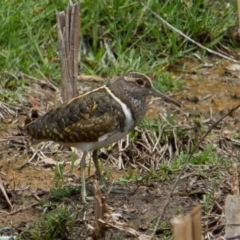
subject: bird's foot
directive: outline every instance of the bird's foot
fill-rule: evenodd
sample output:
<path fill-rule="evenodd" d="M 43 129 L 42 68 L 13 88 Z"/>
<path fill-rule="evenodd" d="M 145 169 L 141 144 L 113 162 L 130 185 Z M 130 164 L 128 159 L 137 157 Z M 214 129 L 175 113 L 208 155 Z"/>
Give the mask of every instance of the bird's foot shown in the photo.
<path fill-rule="evenodd" d="M 87 196 L 86 194 L 82 194 L 82 201 L 86 204 L 94 200 L 94 197 Z"/>
<path fill-rule="evenodd" d="M 99 186 L 100 184 L 101 189 L 105 194 L 108 190 L 108 189 L 105 181 L 102 177 L 99 181 Z"/>

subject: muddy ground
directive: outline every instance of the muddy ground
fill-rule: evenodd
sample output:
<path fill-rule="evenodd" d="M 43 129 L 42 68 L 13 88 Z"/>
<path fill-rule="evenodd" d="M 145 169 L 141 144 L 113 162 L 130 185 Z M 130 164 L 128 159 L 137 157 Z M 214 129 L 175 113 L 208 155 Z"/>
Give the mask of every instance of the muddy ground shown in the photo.
<path fill-rule="evenodd" d="M 60 239 L 90 239 L 93 231 L 96 202 L 94 201 L 86 205 L 81 202 L 80 197 L 78 160 L 72 168 L 70 150 L 53 143 L 45 143 L 27 148 L 25 138 L 20 136 L 18 126 L 23 126 L 27 113 L 31 107 L 38 108 L 40 114 L 46 111 L 55 105 L 59 104 L 60 94 L 51 82 L 35 81 L 28 88 L 26 93 L 19 97 L 18 111 L 10 106 L 12 115 L 6 109 L 0 108 L 1 115 L 0 136 L 1 142 L 0 167 L 2 182 L 12 206 L 12 209 L 1 192 L 0 195 L 0 235 L 14 235 L 24 232 L 45 215 L 55 209 L 57 205 L 71 206 L 77 214 L 77 220 L 70 228 L 66 228 Z M 164 116 L 166 111 L 171 112 L 178 126 L 186 131 L 195 131 L 195 143 L 211 124 L 240 103 L 240 65 L 220 59 L 209 59 L 204 61 L 192 60 L 183 60 L 169 71 L 184 82 L 184 88 L 171 96 L 182 103 L 183 107 L 178 109 L 160 100 L 151 101 L 147 116 L 152 119 L 159 115 Z M 118 188 L 121 190 L 104 194 L 110 212 L 115 213 L 119 217 L 114 221 L 123 222 L 139 233 L 150 236 L 162 211 L 179 171 L 158 179 L 154 177 L 147 181 L 140 181 L 154 170 L 156 175 L 161 173 L 151 167 L 151 155 L 146 162 L 144 160 L 146 156 L 140 152 L 132 153 L 133 147 L 126 148 L 123 142 L 124 153 L 119 154 L 118 150 L 113 150 L 120 146 L 115 145 L 113 149 L 103 150 L 100 155 L 108 187 Z M 170 203 L 153 238 L 160 239 L 172 235 L 169 220 L 176 216 L 187 212 L 200 203 L 203 207 L 202 214 L 202 222 L 204 238 L 211 239 L 224 236 L 224 202 L 227 194 L 231 194 L 231 169 L 223 165 L 214 166 L 200 165 L 190 166 L 185 171 L 173 194 Z M 232 161 L 238 162 L 238 139 L 240 113 L 237 109 L 231 116 L 227 116 L 209 136 L 204 141 L 202 147 L 209 143 L 214 146 L 213 150 L 225 161 L 231 166 Z M 114 229 L 106 231 L 105 239 L 135 239 L 128 232 Z M 63 188 L 67 186 L 76 188 L 71 194 L 57 201 L 51 189 Z M 87 82 L 78 82 L 80 94 L 102 84 L 100 81 Z M 87 181 L 90 191 L 95 181 L 95 173 L 93 167 L 86 169 Z M 129 181 L 124 185 L 119 184 L 119 179 L 126 179 L 131 172 L 134 177 L 135 172 L 138 179 Z M 207 208 L 205 198 L 212 191 L 210 204 Z M 187 150 L 183 145 L 183 140 L 178 135 L 179 148 Z M 57 167 L 59 163 L 64 164 L 63 177 Z M 119 169 L 118 160 L 120 156 L 123 161 L 124 169 Z M 199 131 L 196 127 L 198 121 L 201 126 Z M 168 152 L 167 161 L 172 161 Z M 175 149 L 173 155 L 181 153 Z M 139 161 L 132 159 L 136 154 Z"/>

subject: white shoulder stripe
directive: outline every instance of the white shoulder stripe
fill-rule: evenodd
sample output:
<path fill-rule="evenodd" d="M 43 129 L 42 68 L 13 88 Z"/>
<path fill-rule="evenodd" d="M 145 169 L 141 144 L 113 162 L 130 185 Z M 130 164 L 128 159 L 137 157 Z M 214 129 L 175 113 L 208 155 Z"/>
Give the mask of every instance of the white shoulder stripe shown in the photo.
<path fill-rule="evenodd" d="M 134 123 L 133 117 L 131 111 L 125 103 L 123 102 L 112 93 L 110 89 L 106 86 L 105 87 L 107 91 L 121 106 L 125 116 L 125 126 L 124 131 L 128 131 L 133 127 Z"/>

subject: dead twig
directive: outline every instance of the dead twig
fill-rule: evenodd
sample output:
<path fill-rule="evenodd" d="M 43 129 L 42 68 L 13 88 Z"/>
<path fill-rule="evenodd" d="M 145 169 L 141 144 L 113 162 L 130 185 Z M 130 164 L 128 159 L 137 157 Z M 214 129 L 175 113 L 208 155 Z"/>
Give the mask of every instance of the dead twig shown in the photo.
<path fill-rule="evenodd" d="M 237 0 L 238 12 L 238 33 L 240 37 L 240 0 Z"/>
<path fill-rule="evenodd" d="M 8 203 L 12 210 L 13 207 L 10 200 L 9 199 L 7 194 L 5 190 L 5 188 L 3 184 L 3 182 L 1 178 L 1 174 L 0 177 L 0 189 Z"/>
<path fill-rule="evenodd" d="M 4 115 L 10 114 L 8 115 L 16 116 L 19 111 L 20 113 L 21 108 L 16 107 L 8 104 L 1 101 L 0 102 L 0 119 L 4 119 L 5 118 Z"/>
<path fill-rule="evenodd" d="M 38 202 L 31 204 L 28 206 L 20 208 L 8 214 L 10 215 L 14 215 L 20 212 L 22 212 L 35 206 L 39 204 Z"/>
<path fill-rule="evenodd" d="M 94 82 L 104 82 L 105 80 L 105 79 L 99 76 L 91 75 L 79 75 L 77 78 L 77 80 L 83 81 Z"/>
<path fill-rule="evenodd" d="M 44 80 L 47 85 L 55 90 L 56 92 L 60 90 L 59 89 L 56 83 L 51 80 L 47 78 L 39 71 L 40 75 L 41 74 L 43 78 L 43 80 L 27 74 L 22 72 L 19 72 L 19 74 L 23 77 L 25 77 L 32 80 L 36 82 L 40 82 Z"/>
<path fill-rule="evenodd" d="M 142 234 L 134 229 L 130 227 L 125 223 L 116 221 L 117 220 L 108 219 L 110 220 L 105 221 L 101 219 L 97 220 L 102 224 L 109 228 L 115 229 L 129 234 L 133 236 L 138 238 L 140 240 L 150 240 L 150 236 L 149 236 Z M 109 215 L 110 217 L 112 216 L 110 215 Z"/>

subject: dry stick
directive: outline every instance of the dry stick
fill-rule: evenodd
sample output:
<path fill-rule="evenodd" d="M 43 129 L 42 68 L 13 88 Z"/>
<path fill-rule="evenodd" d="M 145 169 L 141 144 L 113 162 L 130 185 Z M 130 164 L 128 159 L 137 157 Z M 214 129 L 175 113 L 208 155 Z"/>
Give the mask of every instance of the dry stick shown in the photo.
<path fill-rule="evenodd" d="M 66 17 L 64 12 L 59 12 L 61 13 L 57 13 L 57 20 L 58 24 L 57 25 L 58 29 L 58 33 L 59 51 L 59 55 L 61 63 L 61 68 L 62 86 L 62 94 L 63 102 L 68 100 L 69 91 L 68 93 L 69 88 L 67 82 L 69 74 L 68 71 L 67 59 L 66 52 L 67 52 L 66 47 L 64 43 L 64 27 L 66 24 Z"/>
<path fill-rule="evenodd" d="M 12 210 L 13 207 L 10 200 L 9 199 L 4 187 L 3 182 L 1 178 L 1 174 L 0 177 L 0 189 L 1 191 L 8 203 Z"/>
<path fill-rule="evenodd" d="M 80 10 L 80 6 L 81 5 L 77 4 L 74 9 L 74 15 L 73 20 L 74 18 L 74 24 L 72 24 L 72 32 L 74 33 L 73 40 L 73 46 L 71 50 L 72 50 L 73 58 L 73 76 L 75 88 L 75 95 L 77 92 L 77 88 L 76 84 L 78 76 L 78 58 L 79 54 L 80 36 L 80 18 L 79 14 Z"/>
<path fill-rule="evenodd" d="M 28 206 L 21 208 L 18 209 L 8 214 L 10 215 L 14 215 L 20 212 L 22 212 L 35 206 L 39 204 L 39 202 L 34 202 L 36 203 L 31 204 Z"/>
<path fill-rule="evenodd" d="M 227 116 L 234 112 L 234 111 L 240 107 L 240 104 L 238 105 L 230 110 L 230 111 L 223 116 L 210 127 L 207 131 L 201 138 L 189 155 L 182 168 L 174 183 L 174 184 L 170 193 L 165 204 L 161 214 L 159 217 L 157 222 L 153 233 L 151 236 L 151 238 L 153 238 L 155 233 L 162 218 L 169 204 L 172 197 L 172 195 L 176 187 L 180 180 L 180 178 L 184 171 L 186 167 L 193 155 L 207 135 Z"/>
<path fill-rule="evenodd" d="M 182 32 L 171 25 L 165 20 L 156 13 L 147 7 L 144 3 L 140 2 L 140 4 L 146 8 L 158 19 L 166 25 L 172 30 L 188 40 L 189 41 L 201 48 L 205 50 L 210 53 L 218 56 L 229 60 L 236 63 L 240 63 L 240 62 L 228 56 L 212 50 L 206 47 L 195 41 L 186 35 Z"/>
<path fill-rule="evenodd" d="M 240 37 L 240 0 L 237 0 L 238 12 L 238 33 Z"/>
<path fill-rule="evenodd" d="M 56 91 L 60 90 L 59 89 L 56 84 L 56 83 L 47 78 L 43 75 L 41 73 L 40 71 L 40 73 L 47 84 L 49 84 L 50 88 L 51 87 Z M 33 76 L 27 74 L 23 72 L 19 72 L 19 75 L 20 73 L 21 77 L 25 77 L 35 81 L 40 82 L 42 79 L 37 78 Z"/>
<path fill-rule="evenodd" d="M 239 196 L 239 186 L 238 175 L 237 164 L 234 162 L 232 166 L 233 183 L 233 187 L 232 192 L 233 190 L 233 195 L 237 196 L 238 198 Z"/>
<path fill-rule="evenodd" d="M 79 8 L 79 4 L 74 4 L 70 1 L 65 14 L 64 12 L 57 13 L 57 20 L 59 49 L 59 53 L 61 65 L 62 85 L 62 94 L 63 102 L 65 102 L 77 94 L 76 82 L 78 73 L 78 64 L 79 42 L 80 23 Z"/>
<path fill-rule="evenodd" d="M 77 80 L 89 82 L 104 82 L 104 78 L 100 77 L 101 76 L 89 75 L 78 75 Z"/>

